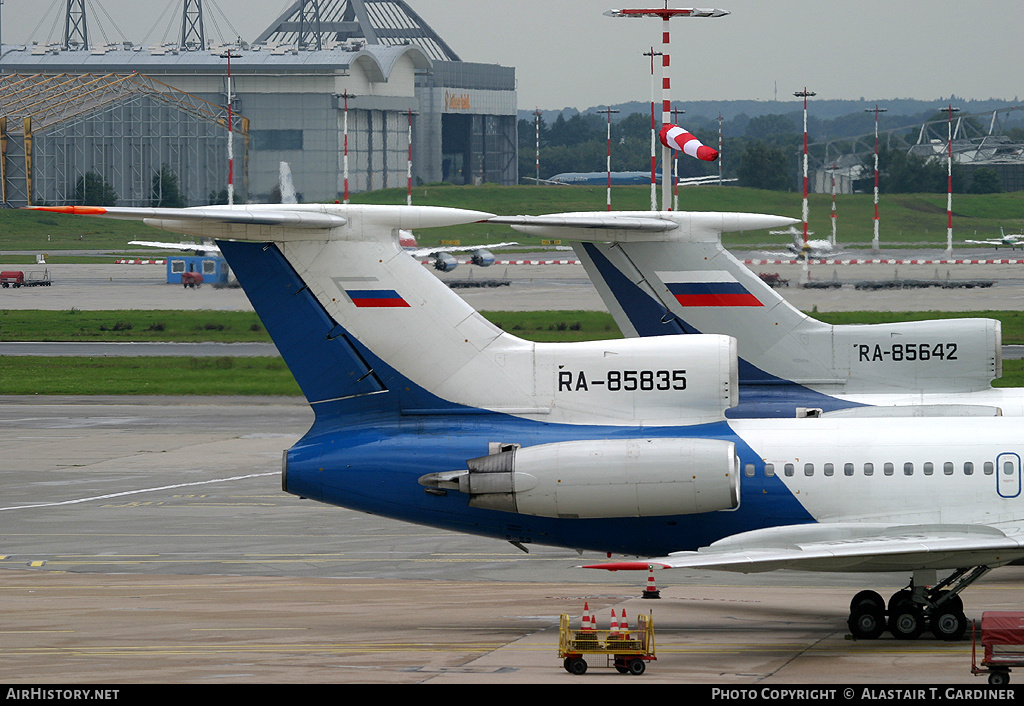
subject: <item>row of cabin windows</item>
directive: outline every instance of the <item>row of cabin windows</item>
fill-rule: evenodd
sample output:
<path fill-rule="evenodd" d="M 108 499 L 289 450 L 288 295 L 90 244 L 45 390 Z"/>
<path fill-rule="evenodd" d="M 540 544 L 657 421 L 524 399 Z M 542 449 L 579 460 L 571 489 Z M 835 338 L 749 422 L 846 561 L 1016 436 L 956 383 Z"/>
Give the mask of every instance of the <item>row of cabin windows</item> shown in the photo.
<path fill-rule="evenodd" d="M 1003 462 L 1003 472 L 1007 475 L 1017 474 L 1017 463 L 1011 460 Z M 782 465 L 782 474 L 790 478 L 796 474 L 796 463 L 786 463 Z M 836 475 L 837 469 L 834 463 L 824 463 L 820 471 L 827 477 Z M 882 465 L 882 475 L 891 476 L 896 473 L 896 464 L 887 462 Z M 855 475 L 856 467 L 854 463 L 844 463 L 841 470 L 842 475 L 849 476 Z M 942 474 L 951 476 L 956 472 L 954 463 L 948 461 L 942 464 Z M 975 463 L 967 461 L 963 463 L 962 470 L 963 474 L 969 476 L 975 473 Z M 991 461 L 987 461 L 982 464 L 982 472 L 986 475 L 992 475 L 995 471 L 995 464 Z M 923 475 L 934 475 L 937 467 L 931 462 L 927 462 L 922 465 Z M 873 476 L 875 472 L 875 463 L 863 463 L 862 470 L 864 476 Z M 764 473 L 766 477 L 773 477 L 776 473 L 776 464 L 764 463 Z M 815 475 L 815 464 L 806 462 L 803 466 L 803 474 L 808 477 Z M 915 475 L 915 464 L 907 461 L 903 466 L 903 474 L 907 476 Z M 745 467 L 745 475 L 752 478 L 755 474 L 755 465 L 749 462 Z"/>

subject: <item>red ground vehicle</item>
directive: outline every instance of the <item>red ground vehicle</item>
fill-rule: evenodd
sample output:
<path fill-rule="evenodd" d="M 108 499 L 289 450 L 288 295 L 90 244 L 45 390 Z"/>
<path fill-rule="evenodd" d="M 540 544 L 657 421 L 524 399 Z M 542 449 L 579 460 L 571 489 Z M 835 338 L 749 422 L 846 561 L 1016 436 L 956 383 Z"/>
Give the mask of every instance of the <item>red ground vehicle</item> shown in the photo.
<path fill-rule="evenodd" d="M 976 657 L 977 631 L 972 629 L 972 671 L 973 675 L 988 674 L 988 683 L 998 685 L 1009 683 L 1010 667 L 1024 667 L 1024 612 L 987 611 L 983 613 L 981 622 L 980 639 L 984 652 L 983 659 L 979 667 Z"/>
<path fill-rule="evenodd" d="M 46 269 L 40 277 L 35 273 L 30 273 L 28 277 L 21 271 L 4 271 L 0 272 L 0 287 L 5 288 L 14 287 L 12 288 L 42 286 L 50 286 L 51 282 L 48 271 Z"/>
<path fill-rule="evenodd" d="M 201 286 L 203 282 L 203 276 L 197 272 L 186 272 L 181 274 L 181 281 L 184 288 L 197 288 Z"/>

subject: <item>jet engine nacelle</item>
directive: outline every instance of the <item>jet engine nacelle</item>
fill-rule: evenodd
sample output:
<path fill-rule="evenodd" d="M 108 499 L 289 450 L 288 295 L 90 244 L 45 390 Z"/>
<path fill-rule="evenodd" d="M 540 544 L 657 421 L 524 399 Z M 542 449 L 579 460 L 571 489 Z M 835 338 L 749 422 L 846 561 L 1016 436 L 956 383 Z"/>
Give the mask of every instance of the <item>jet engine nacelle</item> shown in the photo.
<path fill-rule="evenodd" d="M 571 441 L 513 449 L 467 461 L 468 471 L 430 474 L 419 479 L 422 486 L 458 490 L 469 495 L 469 506 L 549 518 L 618 518 L 681 515 L 733 509 L 739 505 L 739 463 L 733 442 L 711 439 L 673 438 L 665 439 L 622 439 Z"/>
<path fill-rule="evenodd" d="M 485 249 L 479 249 L 472 252 L 471 260 L 473 264 L 482 267 L 487 267 L 493 265 L 495 261 L 495 256 L 489 251 Z"/>
<path fill-rule="evenodd" d="M 449 272 L 455 269 L 458 265 L 457 259 L 453 256 L 447 253 L 437 253 L 434 257 L 434 261 L 433 265 L 435 269 L 444 272 Z"/>

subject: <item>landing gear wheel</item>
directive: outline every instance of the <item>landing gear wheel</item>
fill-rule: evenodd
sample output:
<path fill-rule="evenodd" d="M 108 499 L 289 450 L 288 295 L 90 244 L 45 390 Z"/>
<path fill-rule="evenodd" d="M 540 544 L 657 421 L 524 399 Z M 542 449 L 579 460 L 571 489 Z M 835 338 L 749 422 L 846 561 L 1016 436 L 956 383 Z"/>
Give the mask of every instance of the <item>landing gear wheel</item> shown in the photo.
<path fill-rule="evenodd" d="M 578 658 L 571 658 L 568 665 L 568 670 L 571 674 L 578 675 L 582 675 L 586 673 L 588 666 L 586 661 L 582 658 L 576 657 Z"/>
<path fill-rule="evenodd" d="M 989 673 L 988 682 L 991 685 L 1004 685 L 1010 682 L 1009 671 L 997 670 Z"/>
<path fill-rule="evenodd" d="M 936 638 L 945 641 L 956 641 L 962 638 L 967 626 L 967 619 L 963 612 L 948 605 L 942 608 L 932 616 L 929 627 Z"/>
<path fill-rule="evenodd" d="M 886 606 L 885 602 L 881 595 L 874 591 L 870 590 L 863 590 L 856 594 L 851 601 L 850 606 L 851 613 L 862 603 L 866 602 L 870 604 L 878 607 L 881 611 L 885 611 Z"/>
<path fill-rule="evenodd" d="M 910 600 L 900 600 L 894 605 L 889 618 L 888 627 L 894 638 L 905 640 L 917 639 L 923 632 L 925 628 L 925 622 L 921 610 Z"/>
<path fill-rule="evenodd" d="M 639 676 L 645 672 L 646 664 L 643 659 L 634 659 L 628 663 L 628 669 L 630 674 Z"/>
<path fill-rule="evenodd" d="M 851 633 L 855 639 L 878 639 L 886 628 L 886 623 L 883 610 L 878 606 L 869 601 L 863 601 L 853 608 L 847 622 Z"/>

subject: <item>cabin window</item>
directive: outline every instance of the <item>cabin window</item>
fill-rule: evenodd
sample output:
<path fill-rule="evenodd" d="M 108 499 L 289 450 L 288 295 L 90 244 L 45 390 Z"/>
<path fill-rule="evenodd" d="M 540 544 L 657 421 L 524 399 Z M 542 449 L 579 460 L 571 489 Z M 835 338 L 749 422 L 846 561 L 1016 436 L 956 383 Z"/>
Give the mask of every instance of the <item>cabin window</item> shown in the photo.
<path fill-rule="evenodd" d="M 865 476 L 873 476 L 873 463 L 865 463 L 863 468 Z"/>
<path fill-rule="evenodd" d="M 904 473 L 907 477 L 913 475 L 914 469 L 914 464 L 911 462 L 906 462 L 904 465 Z"/>
<path fill-rule="evenodd" d="M 754 477 L 755 473 L 755 467 L 753 463 L 749 463 L 745 465 L 745 475 L 748 477 Z"/>
<path fill-rule="evenodd" d="M 795 471 L 795 466 L 791 463 L 787 463 L 784 467 L 784 472 L 787 477 L 793 476 Z"/>
<path fill-rule="evenodd" d="M 1004 461 L 1004 474 L 1009 476 L 1014 474 L 1016 471 L 1015 463 L 1012 461 Z"/>
<path fill-rule="evenodd" d="M 886 462 L 883 467 L 884 475 L 888 476 L 892 476 L 894 473 L 894 464 L 890 462 Z"/>
<path fill-rule="evenodd" d="M 992 475 L 994 472 L 994 465 L 992 461 L 987 461 L 984 463 L 983 470 L 985 475 Z"/>
<path fill-rule="evenodd" d="M 844 466 L 844 474 L 847 476 L 854 476 L 854 463 L 845 463 Z"/>
<path fill-rule="evenodd" d="M 973 475 L 974 470 L 974 466 L 973 462 L 964 462 L 964 475 Z"/>
<path fill-rule="evenodd" d="M 830 477 L 834 475 L 834 463 L 825 463 L 823 467 L 823 471 L 824 475 Z"/>
<path fill-rule="evenodd" d="M 954 472 L 954 464 L 951 462 L 945 462 L 943 466 L 943 471 L 945 475 L 952 475 Z"/>
<path fill-rule="evenodd" d="M 930 462 L 926 462 L 923 467 L 924 475 L 932 475 L 934 471 L 934 465 Z"/>
<path fill-rule="evenodd" d="M 814 475 L 814 463 L 806 463 L 804 466 L 804 474 L 809 477 Z"/>
<path fill-rule="evenodd" d="M 182 260 L 172 260 L 171 265 L 171 272 L 174 274 L 180 274 L 186 272 L 185 266 L 185 262 Z"/>
<path fill-rule="evenodd" d="M 774 464 L 770 463 L 765 463 L 764 467 L 765 477 L 774 477 L 775 473 Z"/>

